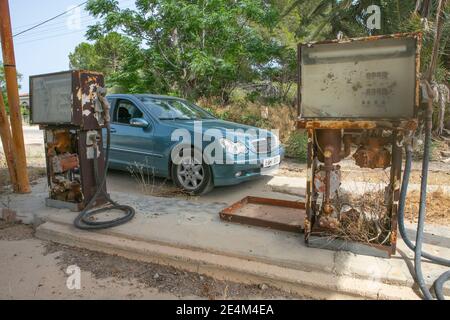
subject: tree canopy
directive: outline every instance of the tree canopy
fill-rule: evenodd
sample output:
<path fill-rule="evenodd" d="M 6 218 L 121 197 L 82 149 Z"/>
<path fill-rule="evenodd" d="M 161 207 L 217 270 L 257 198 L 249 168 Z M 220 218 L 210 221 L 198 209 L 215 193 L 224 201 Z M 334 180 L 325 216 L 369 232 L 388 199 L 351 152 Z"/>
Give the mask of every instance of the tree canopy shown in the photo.
<path fill-rule="evenodd" d="M 431 53 L 435 30 L 436 1 L 424 0 L 254 0 L 136 0 L 136 9 L 120 9 L 118 0 L 89 0 L 87 7 L 90 14 L 101 19 L 99 23 L 90 27 L 87 34 L 91 43 L 81 43 L 70 56 L 71 67 L 100 70 L 106 74 L 109 86 L 116 86 L 123 92 L 150 92 L 168 94 L 175 94 L 193 99 L 204 98 L 218 98 L 226 104 L 233 89 L 244 86 L 258 87 L 269 84 L 280 99 L 285 98 L 296 79 L 296 45 L 300 42 L 334 39 L 339 32 L 345 37 L 352 37 L 402 32 L 423 31 L 425 35 L 423 55 L 423 64 L 426 69 Z M 448 81 L 448 49 L 450 45 L 450 23 L 446 18 L 441 54 L 435 77 L 438 81 Z M 378 5 L 381 10 L 381 22 L 379 31 L 369 29 L 366 22 L 372 13 L 366 10 L 371 5 Z M 447 18 L 450 13 L 450 4 L 443 13 Z"/>

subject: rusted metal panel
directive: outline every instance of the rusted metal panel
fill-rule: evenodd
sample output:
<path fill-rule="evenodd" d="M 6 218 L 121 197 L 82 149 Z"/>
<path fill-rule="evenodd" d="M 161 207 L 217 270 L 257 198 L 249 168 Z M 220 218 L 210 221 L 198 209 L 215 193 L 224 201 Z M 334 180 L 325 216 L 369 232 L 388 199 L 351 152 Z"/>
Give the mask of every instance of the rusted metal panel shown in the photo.
<path fill-rule="evenodd" d="M 306 214 L 305 209 L 306 208 L 305 203 L 301 202 L 289 201 L 274 199 L 255 197 L 247 197 L 242 200 L 223 210 L 220 214 L 221 219 L 225 221 L 233 222 L 261 227 L 290 232 L 302 232 L 304 227 Z"/>
<path fill-rule="evenodd" d="M 89 71 L 73 71 L 73 95 L 74 107 L 76 111 L 74 114 L 75 122 L 80 123 L 84 130 L 90 130 L 105 127 L 102 114 L 102 110 L 99 110 L 96 103 L 97 95 L 96 91 L 98 87 L 104 87 L 104 76 L 100 73 Z"/>
<path fill-rule="evenodd" d="M 58 156 L 54 156 L 52 159 L 52 167 L 55 173 L 61 173 L 78 168 L 79 166 L 79 162 L 78 155 L 74 154 L 65 154 Z"/>
<path fill-rule="evenodd" d="M 337 119 L 353 118 L 360 120 L 374 120 L 379 118 L 396 119 L 410 119 L 416 117 L 419 104 L 419 86 L 420 52 L 422 36 L 419 32 L 402 34 L 317 42 L 299 45 L 299 88 L 298 108 L 301 117 L 306 118 Z M 332 50 L 341 50 L 341 54 L 354 54 L 355 50 L 347 50 L 347 47 L 360 46 L 359 50 L 367 50 L 372 56 L 374 51 L 367 47 L 373 47 L 378 50 L 385 64 L 389 62 L 392 66 L 388 66 L 378 63 L 371 58 L 370 65 L 364 67 L 364 59 L 368 59 L 366 54 L 361 54 L 355 58 L 343 58 L 346 72 L 335 72 L 331 69 L 340 67 L 337 62 L 324 64 L 323 70 L 308 71 L 308 75 L 314 79 L 307 82 L 308 86 L 312 86 L 317 89 L 321 86 L 321 81 L 329 82 L 328 89 L 317 93 L 311 87 L 305 88 L 305 79 L 302 73 L 307 72 L 305 62 L 305 56 L 320 54 L 333 55 L 333 59 L 337 59 L 338 55 Z M 409 65 L 415 65 L 410 74 L 407 82 L 404 73 L 398 72 L 389 76 L 390 73 L 401 69 L 399 63 L 401 54 L 405 55 Z M 306 102 L 309 106 L 314 99 L 322 101 L 313 107 L 321 111 L 320 114 L 308 113 L 305 104 Z M 399 55 L 391 53 L 391 58 L 386 60 L 383 55 L 387 55 L 387 49 L 403 50 L 403 46 L 407 49 Z M 333 76 L 326 78 L 330 74 L 341 76 L 349 79 L 337 79 Z M 325 103 L 326 95 L 336 97 Z M 319 48 L 324 48 L 322 52 L 308 52 Z M 400 89 L 391 90 L 389 82 Z M 410 99 L 408 103 L 400 103 L 400 99 Z M 382 65 L 383 71 L 377 70 Z M 315 58 L 310 61 L 315 61 L 320 58 Z M 309 97 L 305 101 L 305 94 Z M 401 93 L 407 90 L 408 94 Z M 381 44 L 388 47 L 383 48 Z M 318 79 L 320 75 L 322 80 Z M 347 96 L 347 100 L 343 99 Z M 323 106 L 323 102 L 327 107 Z"/>
<path fill-rule="evenodd" d="M 88 136 L 89 132 L 85 131 L 80 131 L 78 135 L 78 151 L 80 159 L 80 164 L 81 180 L 84 199 L 85 205 L 89 202 L 96 193 L 97 189 L 96 175 L 94 165 L 94 160 L 91 156 L 92 152 L 90 151 L 93 147 L 87 144 Z M 102 134 L 101 130 L 96 130 L 98 135 L 98 146 L 100 146 L 99 151 L 97 155 L 98 171 L 98 177 L 100 180 L 105 170 L 105 158 L 103 152 L 103 141 Z M 106 202 L 103 197 L 98 197 L 95 205 L 100 205 Z"/>
<path fill-rule="evenodd" d="M 396 129 L 406 131 L 414 131 L 418 126 L 418 120 L 414 119 L 403 121 L 382 120 L 376 121 L 348 120 L 328 120 L 312 119 L 304 120 L 306 119 L 301 119 L 297 121 L 297 129 L 301 130 L 304 129 L 345 129 L 366 130 L 378 128 L 383 128 L 389 130 Z"/>
<path fill-rule="evenodd" d="M 104 111 L 97 98 L 97 89 L 104 87 L 104 77 L 101 73 L 86 71 L 69 71 L 38 76 L 34 76 L 30 78 L 31 91 L 35 97 L 31 99 L 31 108 L 33 114 L 39 113 L 48 114 L 50 108 L 50 114 L 47 118 L 41 115 L 33 117 L 45 133 L 45 145 L 49 191 L 49 198 L 46 205 L 75 210 L 83 210 L 96 193 L 106 168 L 102 131 L 105 126 L 104 119 Z M 95 205 L 100 205 L 106 202 L 105 197 L 98 197 Z M 52 117 L 52 112 L 62 111 L 63 116 Z"/>
<path fill-rule="evenodd" d="M 362 145 L 358 149 L 353 156 L 357 165 L 362 168 L 368 168 L 373 169 L 378 168 L 385 169 L 391 166 L 391 152 L 384 146 L 389 143 L 382 138 L 378 137 L 369 137 L 363 141 L 361 141 Z"/>
<path fill-rule="evenodd" d="M 89 150 L 90 146 L 86 143 L 89 131 L 83 131 L 71 128 L 59 127 L 43 127 L 44 131 L 47 171 L 49 190 L 49 198 L 48 205 L 54 205 L 58 207 L 70 208 L 72 210 L 82 210 L 89 202 L 95 194 L 97 189 L 97 184 L 93 158 L 89 156 Z M 105 169 L 105 162 L 102 148 L 98 154 L 98 178 L 101 179 Z M 98 135 L 98 142 L 101 147 L 103 140 L 102 141 L 101 128 L 95 131 Z M 105 198 L 98 198 L 97 205 L 105 203 Z"/>
<path fill-rule="evenodd" d="M 102 111 L 98 106 L 97 102 L 97 95 L 96 91 L 98 87 L 104 87 L 104 76 L 96 72 L 80 70 L 69 71 L 32 76 L 30 78 L 30 96 L 31 122 L 35 124 L 44 125 L 66 125 L 79 127 L 85 130 L 90 130 L 105 127 L 103 120 Z"/>

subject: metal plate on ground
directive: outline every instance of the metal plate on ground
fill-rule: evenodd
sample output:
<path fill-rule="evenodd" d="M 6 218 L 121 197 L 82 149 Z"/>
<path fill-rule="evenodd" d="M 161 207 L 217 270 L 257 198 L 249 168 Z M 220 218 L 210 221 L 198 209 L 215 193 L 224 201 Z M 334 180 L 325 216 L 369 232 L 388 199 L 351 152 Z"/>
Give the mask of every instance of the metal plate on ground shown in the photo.
<path fill-rule="evenodd" d="M 220 214 L 221 220 L 232 222 L 250 225 L 272 229 L 291 232 L 303 232 L 306 214 L 305 207 L 305 203 L 301 202 L 265 198 L 253 197 L 247 197 L 242 200 L 223 210 Z"/>

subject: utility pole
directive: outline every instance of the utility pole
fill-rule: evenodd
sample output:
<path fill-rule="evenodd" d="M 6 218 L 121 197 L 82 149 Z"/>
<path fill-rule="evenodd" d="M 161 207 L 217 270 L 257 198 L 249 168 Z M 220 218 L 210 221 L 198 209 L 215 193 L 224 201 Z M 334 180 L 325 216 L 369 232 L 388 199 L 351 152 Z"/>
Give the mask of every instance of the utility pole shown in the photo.
<path fill-rule="evenodd" d="M 6 113 L 6 108 L 4 104 L 3 97 L 2 89 L 0 86 L 0 136 L 2 143 L 7 165 L 8 167 L 11 183 L 13 187 L 14 192 L 18 191 L 16 170 L 15 166 L 13 146 L 11 136 L 10 125 L 9 120 Z"/>
<path fill-rule="evenodd" d="M 8 0 L 0 0 L 0 33 L 3 57 L 4 70 L 7 90 L 8 101 L 10 112 L 10 118 L 13 147 L 15 154 L 15 164 L 17 183 L 17 193 L 27 193 L 31 192 L 28 176 L 26 157 L 23 133 L 17 78 L 17 73 L 14 52 L 14 48 L 12 34 L 12 30 L 9 6 Z"/>

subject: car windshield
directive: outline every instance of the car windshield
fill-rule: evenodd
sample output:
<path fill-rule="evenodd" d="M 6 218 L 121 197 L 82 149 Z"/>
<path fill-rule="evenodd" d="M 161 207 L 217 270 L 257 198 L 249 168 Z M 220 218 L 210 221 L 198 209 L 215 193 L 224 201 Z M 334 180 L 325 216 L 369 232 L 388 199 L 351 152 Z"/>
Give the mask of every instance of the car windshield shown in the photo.
<path fill-rule="evenodd" d="M 199 107 L 193 104 L 183 100 L 171 99 L 161 99 L 149 97 L 138 97 L 148 109 L 152 115 L 156 117 L 161 120 L 192 120 L 211 119 L 215 119 L 212 115 L 207 112 Z"/>

